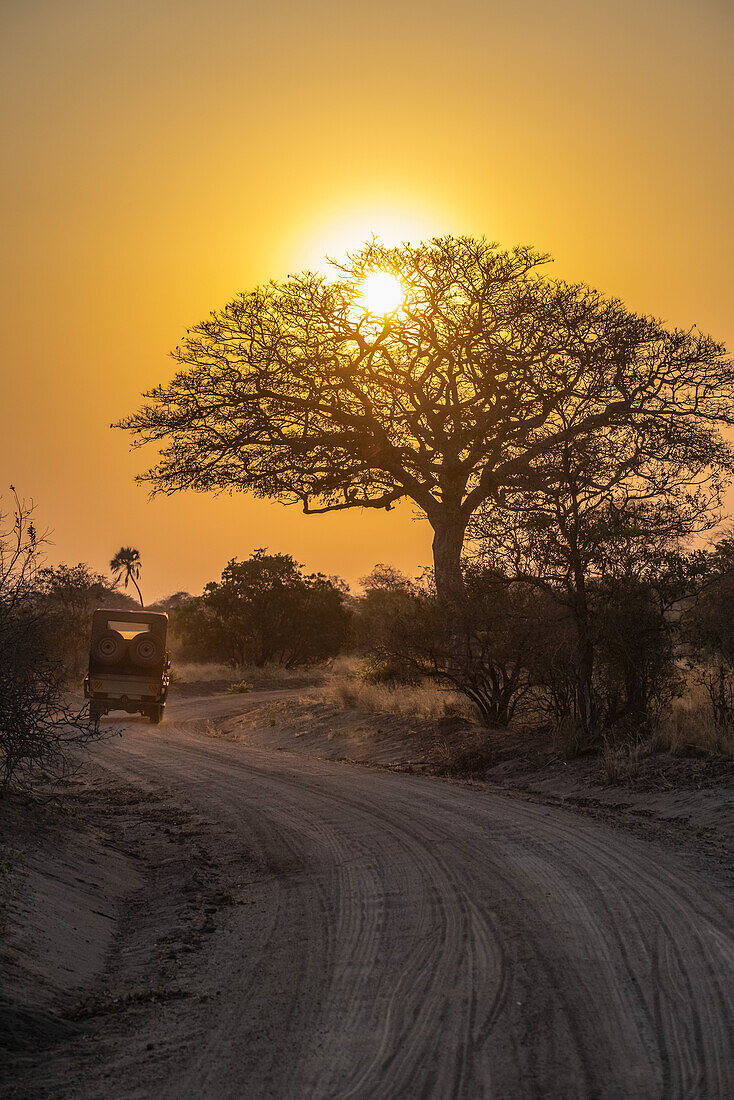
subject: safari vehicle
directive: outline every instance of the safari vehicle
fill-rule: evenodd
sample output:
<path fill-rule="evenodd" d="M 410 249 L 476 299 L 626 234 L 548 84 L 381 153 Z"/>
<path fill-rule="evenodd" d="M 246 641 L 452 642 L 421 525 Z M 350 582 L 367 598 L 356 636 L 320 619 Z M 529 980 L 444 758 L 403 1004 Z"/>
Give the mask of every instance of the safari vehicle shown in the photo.
<path fill-rule="evenodd" d="M 84 694 L 90 701 L 90 715 L 95 720 L 111 711 L 118 710 L 146 715 L 156 724 L 162 720 L 169 684 L 170 659 L 166 647 L 168 617 L 166 613 L 97 609 L 93 616 L 88 676 L 84 679 Z"/>

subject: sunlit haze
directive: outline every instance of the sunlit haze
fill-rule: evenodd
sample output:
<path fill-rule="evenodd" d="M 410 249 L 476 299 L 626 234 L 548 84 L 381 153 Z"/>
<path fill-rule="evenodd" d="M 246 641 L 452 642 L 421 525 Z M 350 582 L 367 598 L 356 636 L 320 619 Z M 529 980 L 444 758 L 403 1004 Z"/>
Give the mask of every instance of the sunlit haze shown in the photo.
<path fill-rule="evenodd" d="M 394 312 L 402 306 L 405 300 L 405 290 L 400 280 L 395 276 L 383 271 L 375 271 L 364 279 L 358 304 L 364 308 L 367 312 L 378 315 L 386 315 Z"/>
<path fill-rule="evenodd" d="M 388 245 L 450 232 L 483 236 L 507 246 L 525 242 L 554 255 L 557 275 L 586 281 L 675 326 L 697 326 L 734 345 L 730 271 L 734 9 L 720 0 L 638 0 L 605 5 L 576 0 L 515 5 L 460 0 L 451 6 L 408 0 L 374 3 L 251 4 L 240 0 L 16 1 L 2 4 L 3 228 L 2 338 L 4 370 L 0 428 L 4 480 L 37 502 L 39 526 L 52 528 L 51 561 L 85 561 L 102 571 L 121 544 L 138 547 L 142 558 L 141 586 L 147 601 L 183 588 L 197 593 L 234 556 L 245 558 L 258 546 L 291 553 L 308 567 L 356 581 L 381 560 L 414 574 L 430 559 L 430 531 L 409 507 L 309 517 L 271 501 L 187 493 L 152 500 L 133 480 L 153 456 L 128 452 L 129 438 L 109 425 L 138 406 L 140 392 L 171 377 L 169 353 L 189 328 L 243 290 L 303 268 L 320 270 L 373 235 Z M 378 272 L 364 289 L 365 305 L 378 314 L 399 307 L 401 288 Z"/>

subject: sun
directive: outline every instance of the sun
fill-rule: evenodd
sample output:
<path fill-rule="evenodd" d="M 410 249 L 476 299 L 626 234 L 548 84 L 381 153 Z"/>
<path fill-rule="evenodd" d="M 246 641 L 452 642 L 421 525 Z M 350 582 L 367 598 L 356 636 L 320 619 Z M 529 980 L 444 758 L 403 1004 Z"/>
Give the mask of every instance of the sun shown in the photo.
<path fill-rule="evenodd" d="M 404 304 L 406 295 L 405 289 L 401 281 L 398 277 L 383 271 L 375 271 L 365 277 L 361 285 L 361 292 L 358 303 L 366 312 L 377 315 L 385 315 L 395 312 Z"/>

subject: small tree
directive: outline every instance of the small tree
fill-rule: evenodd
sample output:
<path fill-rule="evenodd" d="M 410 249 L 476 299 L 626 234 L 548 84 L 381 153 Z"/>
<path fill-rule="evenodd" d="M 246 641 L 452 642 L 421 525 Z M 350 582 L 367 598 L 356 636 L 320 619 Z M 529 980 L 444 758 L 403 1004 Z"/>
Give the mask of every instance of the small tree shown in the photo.
<path fill-rule="evenodd" d="M 345 589 L 336 582 L 320 574 L 306 575 L 290 555 L 280 554 L 269 555 L 262 548 L 245 561 L 230 560 L 225 568 L 220 581 L 207 583 L 202 597 L 184 605 L 176 615 L 176 628 L 188 646 L 193 642 L 236 665 L 255 664 L 258 668 L 272 661 L 292 667 L 326 659 L 339 651 L 345 639 L 349 614 L 345 605 Z"/>
<path fill-rule="evenodd" d="M 595 641 L 594 689 L 600 725 L 606 731 L 615 730 L 621 736 L 637 735 L 656 723 L 661 713 L 682 689 L 683 679 L 676 663 L 675 635 L 665 614 L 666 606 L 660 592 L 667 587 L 664 561 L 659 561 L 657 576 L 650 571 L 645 579 L 633 574 L 610 576 L 591 585 L 591 609 Z"/>
<path fill-rule="evenodd" d="M 363 582 L 366 591 L 357 609 L 361 637 L 368 642 L 374 657 L 371 676 L 403 683 L 429 677 L 459 691 L 471 699 L 487 726 L 506 728 L 531 686 L 529 671 L 535 659 L 537 632 L 537 600 L 530 602 L 526 588 L 488 570 L 475 567 L 468 569 L 465 578 L 467 601 L 453 608 L 454 614 L 447 618 L 445 604 L 430 583 L 414 583 L 390 568 L 380 565 Z"/>
<path fill-rule="evenodd" d="M 453 617 L 447 618 L 444 602 L 436 599 L 431 617 L 432 661 L 436 674 L 449 682 L 473 701 L 486 724 L 498 728 L 506 728 L 532 686 L 531 674 L 536 658 L 539 629 L 538 602 L 524 584 L 516 583 L 493 570 L 474 565 L 465 571 L 467 601 Z"/>
<path fill-rule="evenodd" d="M 70 748 L 88 743 L 99 735 L 98 725 L 90 720 L 86 707 L 78 711 L 65 700 L 63 670 L 48 650 L 48 624 L 44 608 L 38 598 L 39 576 L 43 538 L 38 535 L 33 520 L 33 505 L 23 502 L 12 488 L 13 506 L 10 513 L 0 515 L 0 788 L 6 788 L 12 783 L 30 785 L 39 780 L 63 772 L 68 765 Z"/>
<path fill-rule="evenodd" d="M 708 694 L 716 724 L 720 726 L 730 726 L 734 721 L 734 537 L 730 534 L 719 540 L 713 551 L 698 562 L 702 577 L 693 607 L 682 616 L 683 637 L 693 649 L 693 663 L 696 677 Z"/>
<path fill-rule="evenodd" d="M 178 659 L 200 662 L 225 662 L 235 664 L 239 663 L 239 657 L 233 653 L 229 638 L 225 636 L 219 621 L 209 610 L 203 596 L 193 596 L 169 611 L 169 642 Z"/>
<path fill-rule="evenodd" d="M 309 513 L 362 507 L 389 508 L 402 499 L 412 501 L 432 525 L 435 583 L 439 596 L 453 602 L 464 600 L 461 556 L 467 527 L 476 510 L 501 504 L 507 492 L 545 478 L 546 465 L 561 446 L 616 426 L 675 438 L 693 429 L 709 438 L 717 425 L 734 423 L 734 369 L 722 345 L 694 331 L 667 330 L 656 320 L 636 315 L 590 288 L 551 280 L 541 270 L 548 258 L 524 247 L 505 252 L 481 239 L 442 237 L 420 245 L 386 248 L 373 242 L 336 267 L 334 280 L 307 272 L 240 296 L 191 330 L 172 355 L 181 368 L 169 384 L 149 391 L 144 407 L 121 423 L 139 444 L 151 441 L 160 446 L 160 460 L 142 477 L 157 491 L 236 489 L 301 505 Z M 377 271 L 391 274 L 401 285 L 405 302 L 393 311 L 377 314 L 362 299 L 366 279 Z"/>
<path fill-rule="evenodd" d="M 732 474 L 730 450 L 708 432 L 692 424 L 676 432 L 652 419 L 634 427 L 611 428 L 561 445 L 547 457 L 542 480 L 528 477 L 525 487 L 505 495 L 502 506 L 481 512 L 472 529 L 486 558 L 496 569 L 544 591 L 567 608 L 574 625 L 576 692 L 574 711 L 585 733 L 593 737 L 618 709 L 607 690 L 607 714 L 601 715 L 595 685 L 596 659 L 601 647 L 607 646 L 607 668 L 624 669 L 626 713 L 639 712 L 642 698 L 653 699 L 642 683 L 650 688 L 658 674 L 641 668 L 655 653 L 669 671 L 672 654 L 662 604 L 654 592 L 668 581 L 667 552 L 692 534 L 709 529 L 718 521 L 724 490 Z M 611 657 L 612 636 L 619 638 L 614 661 Z M 640 642 L 640 630 L 648 636 L 646 646 Z M 636 681 L 632 653 L 641 675 Z M 657 672 L 665 678 L 662 664 Z"/>
<path fill-rule="evenodd" d="M 92 615 L 97 607 L 134 607 L 134 601 L 128 596 L 116 590 L 106 577 L 96 573 L 82 562 L 72 566 L 61 564 L 55 567 L 46 567 L 39 570 L 36 600 L 43 611 L 46 624 L 49 654 L 54 656 L 69 676 L 77 677 L 87 661 Z"/>
<path fill-rule="evenodd" d="M 379 562 L 368 575 L 359 580 L 364 592 L 356 602 L 353 623 L 353 635 L 356 646 L 366 657 L 363 677 L 367 682 L 393 684 L 416 684 L 425 676 L 425 670 L 417 667 L 413 661 L 404 654 L 398 653 L 395 644 L 395 626 L 412 618 L 415 601 L 420 591 L 419 586 L 398 569 Z"/>
<path fill-rule="evenodd" d="M 141 564 L 140 554 L 137 549 L 130 547 L 122 547 L 113 558 L 110 563 L 110 568 L 117 584 L 124 575 L 124 587 L 127 588 L 131 580 L 138 594 L 140 606 L 144 607 L 142 595 L 137 582 L 140 574 Z"/>
<path fill-rule="evenodd" d="M 180 590 L 148 606 L 150 610 L 159 610 L 170 614 L 175 612 L 190 602 L 193 598 L 190 593 L 184 590 Z"/>

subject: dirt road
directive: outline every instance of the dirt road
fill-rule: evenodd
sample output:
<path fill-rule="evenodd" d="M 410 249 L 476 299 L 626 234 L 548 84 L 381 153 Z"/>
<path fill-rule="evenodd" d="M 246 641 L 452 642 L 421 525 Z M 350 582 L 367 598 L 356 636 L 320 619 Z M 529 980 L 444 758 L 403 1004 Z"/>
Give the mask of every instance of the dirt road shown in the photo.
<path fill-rule="evenodd" d="M 198 949 L 179 956 L 176 989 L 186 995 L 142 1007 L 133 1024 L 111 1020 L 96 1055 L 67 1053 L 63 1075 L 55 1077 L 73 1096 L 147 1097 L 497 1097 L 731 1097 L 734 1093 L 734 938 L 731 886 L 693 857 L 565 811 L 450 783 L 246 748 L 206 735 L 204 720 L 243 705 L 239 698 L 174 701 L 161 728 L 137 720 L 125 722 L 125 736 L 105 746 L 98 755 L 109 782 L 158 791 L 193 815 L 226 851 L 234 902 L 220 911 Z M 116 948 L 127 967 L 154 967 L 165 946 L 150 931 L 126 945 L 123 925 Z M 162 859 L 148 905 L 159 904 L 167 888 Z"/>

